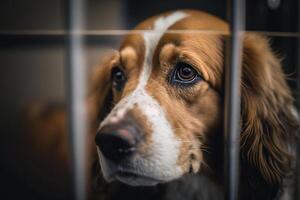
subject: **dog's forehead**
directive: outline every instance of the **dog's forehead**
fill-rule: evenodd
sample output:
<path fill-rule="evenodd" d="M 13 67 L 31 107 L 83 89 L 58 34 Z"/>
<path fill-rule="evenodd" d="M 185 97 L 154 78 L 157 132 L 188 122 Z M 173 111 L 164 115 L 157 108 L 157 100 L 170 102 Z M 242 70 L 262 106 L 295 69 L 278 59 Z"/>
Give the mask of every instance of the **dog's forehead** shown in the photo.
<path fill-rule="evenodd" d="M 178 11 L 168 12 L 158 15 L 149 18 L 137 25 L 134 29 L 135 30 L 153 30 L 155 22 L 160 18 L 164 18 L 173 15 L 177 15 L 180 13 L 185 13 L 185 17 L 181 20 L 175 21 L 172 25 L 167 28 L 170 30 L 206 30 L 227 31 L 228 29 L 228 25 L 226 22 L 219 18 L 215 16 L 205 12 L 201 11 L 190 10 L 186 9 L 187 10 L 182 10 Z"/>
<path fill-rule="evenodd" d="M 137 26 L 136 30 L 142 29 L 138 32 L 134 32 L 129 34 L 125 39 L 119 51 L 120 53 L 120 58 L 122 63 L 127 65 L 126 67 L 132 68 L 128 65 L 128 61 L 132 62 L 133 59 L 136 64 L 135 66 L 142 66 L 143 70 L 148 72 L 143 74 L 147 75 L 150 73 L 152 68 L 152 61 L 154 53 L 159 42 L 168 29 L 173 25 L 179 21 L 180 21 L 188 16 L 188 13 L 181 11 L 177 11 L 169 13 L 160 15 L 149 19 L 143 22 Z"/>
<path fill-rule="evenodd" d="M 128 34 L 125 38 L 120 48 L 120 52 L 121 51 L 129 46 L 136 50 L 138 52 L 142 52 L 140 51 L 145 50 L 145 44 L 147 39 L 152 41 L 149 45 L 156 46 L 151 44 L 157 44 L 158 42 L 161 38 L 171 26 L 175 25 L 178 22 L 187 17 L 188 17 L 188 13 L 184 11 L 176 11 L 174 12 L 170 12 L 159 15 L 149 18 L 141 23 L 133 29 L 133 31 Z"/>
<path fill-rule="evenodd" d="M 169 12 L 165 13 L 149 18 L 138 25 L 133 29 L 133 32 L 126 36 L 120 48 L 121 53 L 125 48 L 127 51 L 130 46 L 138 56 L 138 65 L 142 64 L 143 60 L 146 59 L 144 54 L 146 47 L 145 35 L 149 32 L 148 36 L 152 34 L 151 39 L 149 43 L 154 49 L 159 41 L 163 41 L 166 37 L 168 32 L 174 33 L 172 38 L 176 40 L 185 39 L 182 37 L 185 33 L 181 31 L 187 30 L 192 31 L 214 31 L 221 34 L 228 34 L 228 24 L 224 21 L 216 17 L 205 12 L 190 10 L 180 10 L 182 11 Z M 158 35 L 155 37 L 152 35 Z M 145 31 L 145 33 L 142 32 Z"/>

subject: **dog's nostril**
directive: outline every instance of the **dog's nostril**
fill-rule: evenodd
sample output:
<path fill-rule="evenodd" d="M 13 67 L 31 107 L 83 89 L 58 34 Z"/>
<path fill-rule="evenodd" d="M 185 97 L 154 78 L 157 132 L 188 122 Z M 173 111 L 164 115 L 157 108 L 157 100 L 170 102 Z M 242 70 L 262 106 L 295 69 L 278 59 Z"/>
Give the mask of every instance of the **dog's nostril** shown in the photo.
<path fill-rule="evenodd" d="M 137 141 L 134 135 L 134 133 L 132 133 L 125 129 L 118 129 L 116 130 L 107 131 L 102 131 L 98 133 L 95 139 L 97 145 L 102 153 L 106 158 L 111 160 L 115 162 L 119 162 L 123 159 L 131 154 L 135 149 Z"/>

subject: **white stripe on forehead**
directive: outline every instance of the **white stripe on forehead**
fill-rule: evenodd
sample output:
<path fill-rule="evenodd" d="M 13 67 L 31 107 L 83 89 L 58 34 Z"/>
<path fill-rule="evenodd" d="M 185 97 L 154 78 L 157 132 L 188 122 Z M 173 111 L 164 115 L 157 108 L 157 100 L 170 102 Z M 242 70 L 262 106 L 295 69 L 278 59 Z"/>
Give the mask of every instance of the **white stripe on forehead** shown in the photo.
<path fill-rule="evenodd" d="M 139 78 L 138 84 L 133 92 L 121 100 L 113 109 L 100 125 L 99 129 L 103 126 L 110 123 L 115 123 L 123 119 L 127 111 L 131 109 L 136 105 L 151 125 L 152 130 L 151 139 L 151 147 L 148 153 L 146 153 L 149 155 L 146 160 L 143 155 L 136 156 L 132 163 L 132 164 L 140 174 L 162 180 L 168 181 L 180 177 L 184 171 L 177 165 L 178 154 L 179 155 L 180 144 L 175 135 L 171 125 L 167 119 L 163 107 L 153 97 L 148 94 L 145 88 L 151 74 L 153 66 L 152 67 L 153 54 L 161 38 L 169 27 L 188 15 L 186 13 L 178 11 L 171 14 L 165 17 L 160 17 L 154 22 L 152 31 L 143 33 L 143 37 L 145 44 L 145 53 L 142 71 Z M 104 176 L 113 172 L 107 169 L 105 163 L 101 164 Z M 133 182 L 127 184 L 137 184 Z M 104 158 L 101 162 L 105 162 Z"/>
<path fill-rule="evenodd" d="M 153 32 L 146 32 L 143 34 L 143 38 L 145 43 L 145 54 L 144 58 L 145 58 L 143 66 L 143 70 L 141 74 L 139 79 L 139 83 L 138 87 L 144 88 L 150 76 L 152 69 L 152 65 L 153 55 L 158 43 L 165 32 L 170 26 L 187 16 L 187 14 L 183 12 L 179 11 L 177 11 L 165 17 L 161 17 L 156 20 L 153 25 Z"/>
<path fill-rule="evenodd" d="M 180 11 L 176 11 L 165 17 L 164 16 L 160 17 L 154 21 L 152 30 L 144 33 L 143 37 L 145 44 L 145 53 L 142 71 L 139 77 L 138 85 L 134 91 L 129 95 L 121 100 L 114 108 L 104 120 L 99 127 L 100 128 L 109 121 L 113 123 L 118 121 L 119 119 L 123 117 L 127 109 L 131 109 L 135 103 L 138 103 L 138 97 L 142 95 L 147 95 L 144 89 L 148 81 L 152 71 L 153 66 L 152 65 L 153 55 L 156 48 L 161 38 L 165 33 L 167 29 L 175 23 L 187 16 L 185 12 Z"/>

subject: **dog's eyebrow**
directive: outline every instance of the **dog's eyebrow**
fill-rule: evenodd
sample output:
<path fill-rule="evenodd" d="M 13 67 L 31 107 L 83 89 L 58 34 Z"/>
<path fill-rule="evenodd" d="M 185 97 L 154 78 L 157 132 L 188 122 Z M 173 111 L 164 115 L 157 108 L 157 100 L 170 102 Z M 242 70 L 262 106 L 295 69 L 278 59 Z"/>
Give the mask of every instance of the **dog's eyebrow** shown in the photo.
<path fill-rule="evenodd" d="M 136 51 L 133 47 L 129 46 L 128 46 L 124 47 L 124 48 L 120 50 L 120 61 L 125 69 L 129 69 L 134 67 L 138 60 L 137 52 Z"/>
<path fill-rule="evenodd" d="M 120 55 L 118 51 L 116 51 L 114 55 L 111 56 L 110 61 L 110 66 L 113 67 L 117 65 L 119 65 L 120 61 Z"/>
<path fill-rule="evenodd" d="M 202 73 L 203 78 L 208 82 L 214 87 L 216 88 L 220 87 L 222 75 L 222 68 L 219 66 L 222 66 L 222 61 L 223 59 L 220 54 L 216 51 L 208 51 L 208 53 L 205 49 L 199 48 L 193 48 L 192 46 L 186 47 L 188 46 L 179 47 L 181 52 L 180 55 L 184 58 L 186 58 L 189 62 L 191 64 L 197 67 Z"/>
<path fill-rule="evenodd" d="M 127 46 L 123 48 L 120 50 L 120 52 L 121 58 L 123 56 L 127 56 L 136 55 L 136 53 L 135 49 L 131 46 Z"/>

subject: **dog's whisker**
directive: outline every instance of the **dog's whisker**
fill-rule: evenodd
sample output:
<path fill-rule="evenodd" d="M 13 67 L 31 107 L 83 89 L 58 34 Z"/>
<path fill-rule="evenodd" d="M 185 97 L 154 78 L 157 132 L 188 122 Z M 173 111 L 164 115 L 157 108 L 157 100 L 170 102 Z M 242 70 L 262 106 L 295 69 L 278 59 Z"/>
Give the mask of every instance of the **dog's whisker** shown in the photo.
<path fill-rule="evenodd" d="M 211 167 L 203 160 L 202 159 L 201 163 L 207 170 L 212 171 L 213 171 Z"/>

